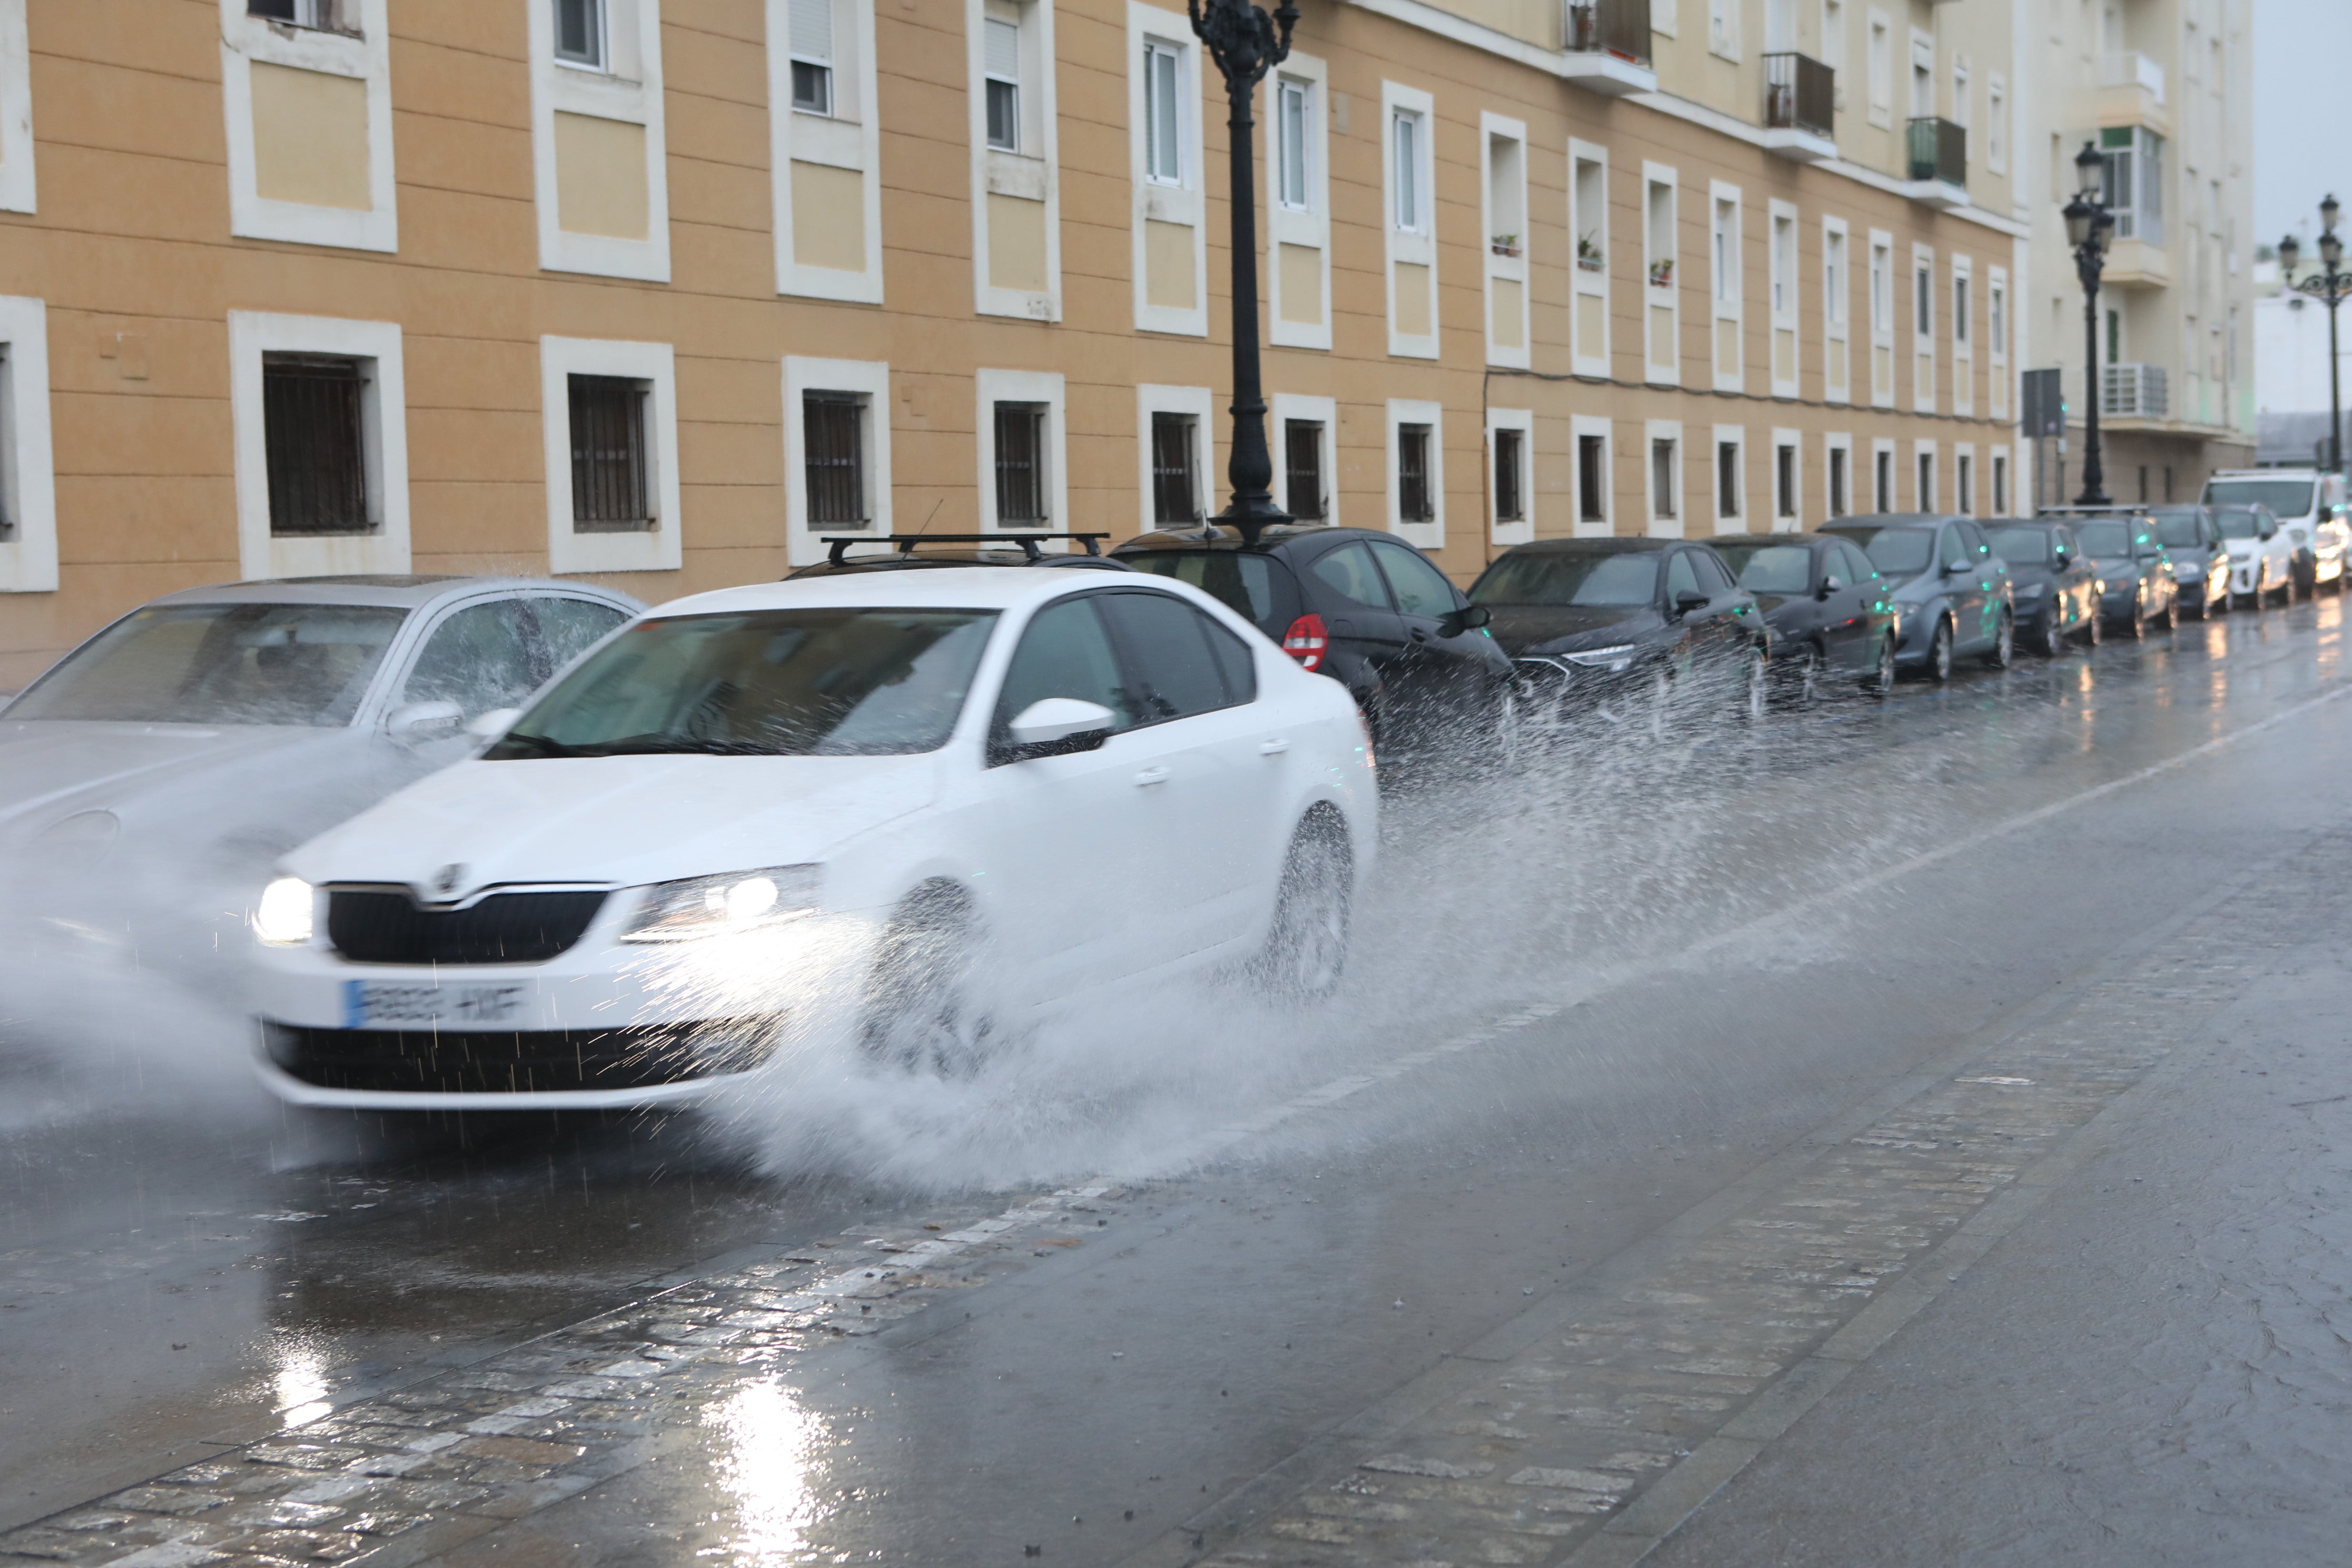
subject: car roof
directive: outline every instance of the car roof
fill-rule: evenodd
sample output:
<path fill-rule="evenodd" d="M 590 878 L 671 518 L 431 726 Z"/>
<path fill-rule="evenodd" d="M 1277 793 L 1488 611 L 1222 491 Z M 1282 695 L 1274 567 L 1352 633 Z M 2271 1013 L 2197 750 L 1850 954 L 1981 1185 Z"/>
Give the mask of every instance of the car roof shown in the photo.
<path fill-rule="evenodd" d="M 155 605 L 203 605 L 252 603 L 369 605 L 416 609 L 446 599 L 494 591 L 538 591 L 583 595 L 641 609 L 641 603 L 627 594 L 590 584 L 528 576 L 383 574 L 251 580 L 175 591 L 150 602 Z"/>
<path fill-rule="evenodd" d="M 1318 540 L 1381 539 L 1398 543 L 1407 542 L 1384 531 L 1353 529 L 1321 523 L 1277 524 L 1262 530 L 1255 545 L 1245 545 L 1237 531 L 1226 525 L 1210 524 L 1202 528 L 1169 529 L 1144 533 L 1114 547 L 1113 556 L 1147 552 L 1186 551 L 1250 551 L 1267 553 L 1286 545 Z"/>
<path fill-rule="evenodd" d="M 1110 586 L 1091 573 L 1011 571 L 983 566 L 944 566 L 918 572 L 845 572 L 719 589 L 668 601 L 649 613 L 656 618 L 803 606 L 1009 610 L 1083 588 Z M 1146 574 L 1121 574 L 1116 584 L 1159 592 L 1171 591 L 1164 580 Z"/>
<path fill-rule="evenodd" d="M 1565 538 L 1536 541 L 1516 546 L 1496 559 L 1499 562 L 1514 555 L 1533 554 L 1601 554 L 1659 552 L 1675 547 L 1705 542 L 1648 536 L 1612 536 L 1599 538 Z"/>
<path fill-rule="evenodd" d="M 1923 513 L 1889 513 L 1885 514 L 1857 514 L 1842 517 L 1823 525 L 1817 532 L 1834 532 L 1855 528 L 1885 529 L 1889 528 L 1927 528 L 1959 520 L 1948 514 Z"/>
<path fill-rule="evenodd" d="M 2036 528 L 2046 530 L 2064 525 L 2070 520 L 2061 517 L 2034 517 L 2031 518 L 2005 518 L 1982 520 L 1982 525 L 1988 529 Z"/>

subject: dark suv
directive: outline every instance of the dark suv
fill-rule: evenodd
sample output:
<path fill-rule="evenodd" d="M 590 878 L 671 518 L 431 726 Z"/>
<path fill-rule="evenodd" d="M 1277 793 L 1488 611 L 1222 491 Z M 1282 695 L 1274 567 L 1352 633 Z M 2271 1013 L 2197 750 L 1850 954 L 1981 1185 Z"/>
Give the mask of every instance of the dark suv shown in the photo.
<path fill-rule="evenodd" d="M 1486 736 L 1512 689 L 1512 662 L 1486 632 L 1487 611 L 1474 605 L 1417 550 L 1385 532 L 1319 525 L 1267 527 L 1254 544 L 1224 526 L 1156 531 L 1118 545 L 1110 559 L 1134 569 L 1176 578 L 1208 592 L 1250 620 L 1306 668 L 1337 679 L 1353 693 L 1384 756 L 1454 750 L 1465 731 Z"/>

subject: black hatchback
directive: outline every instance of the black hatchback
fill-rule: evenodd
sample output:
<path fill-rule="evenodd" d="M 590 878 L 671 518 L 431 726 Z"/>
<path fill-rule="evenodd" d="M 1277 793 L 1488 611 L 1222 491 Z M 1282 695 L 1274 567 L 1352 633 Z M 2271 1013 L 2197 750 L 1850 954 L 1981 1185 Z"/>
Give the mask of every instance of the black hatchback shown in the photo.
<path fill-rule="evenodd" d="M 1319 525 L 1275 526 L 1246 544 L 1232 528 L 1213 525 L 1150 532 L 1118 545 L 1109 559 L 1137 570 L 1169 576 L 1202 589 L 1253 622 L 1303 667 L 1332 677 L 1351 690 L 1384 756 L 1454 751 L 1465 733 L 1490 736 L 1513 688 L 1512 662 L 1486 629 L 1487 612 L 1471 604 L 1421 552 L 1384 532 Z"/>

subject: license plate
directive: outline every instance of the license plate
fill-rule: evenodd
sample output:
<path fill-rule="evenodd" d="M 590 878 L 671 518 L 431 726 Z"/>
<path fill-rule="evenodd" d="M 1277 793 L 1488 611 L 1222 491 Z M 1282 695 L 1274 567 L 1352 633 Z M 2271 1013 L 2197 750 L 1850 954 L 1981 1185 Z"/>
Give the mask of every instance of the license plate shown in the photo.
<path fill-rule="evenodd" d="M 442 1026 L 473 1027 L 507 1022 L 521 1012 L 529 987 L 520 984 L 457 985 L 420 984 L 349 980 L 344 983 L 344 1027 Z"/>

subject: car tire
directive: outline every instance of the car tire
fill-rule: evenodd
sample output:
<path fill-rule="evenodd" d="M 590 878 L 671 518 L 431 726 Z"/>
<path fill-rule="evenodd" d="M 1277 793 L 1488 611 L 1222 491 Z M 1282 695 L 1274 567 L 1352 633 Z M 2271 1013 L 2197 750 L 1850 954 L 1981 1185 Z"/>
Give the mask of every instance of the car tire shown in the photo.
<path fill-rule="evenodd" d="M 1980 657 L 1988 668 L 2001 669 L 2009 668 L 2014 661 L 2015 632 L 2013 614 L 2005 610 L 2001 616 L 1992 647 Z"/>
<path fill-rule="evenodd" d="M 2039 633 L 2035 640 L 2039 650 L 2045 658 L 2054 659 L 2063 656 L 2068 650 L 2068 639 L 2058 607 L 2054 605 L 2040 617 Z"/>
<path fill-rule="evenodd" d="M 1253 983 L 1271 1001 L 1296 1005 L 1323 1001 L 1337 990 L 1343 973 L 1349 940 L 1354 875 L 1351 851 L 1345 824 L 1335 808 L 1323 805 L 1311 810 L 1294 835 L 1286 853 L 1265 945 L 1253 967 Z"/>
<path fill-rule="evenodd" d="M 2184 612 L 2190 618 L 2201 621 L 2209 618 L 2210 611 L 2210 602 L 2205 597 L 2200 597 L 2194 606 Z M 2179 602 L 2176 598 L 2176 607 L 2178 610 Z"/>
<path fill-rule="evenodd" d="M 2103 615 L 2095 598 L 2081 628 L 2086 647 L 2095 648 L 2100 646 L 2104 640 L 2104 626 Z"/>
<path fill-rule="evenodd" d="M 1940 617 L 1937 623 L 1926 662 L 1926 672 L 1928 679 L 1937 684 L 1949 682 L 1955 667 L 1953 648 L 1955 635 L 1953 624 L 1948 617 Z"/>
<path fill-rule="evenodd" d="M 1790 657 L 1782 669 L 1777 672 L 1775 683 L 1780 693 L 1798 707 L 1811 707 L 1820 700 L 1824 661 L 1819 647 L 1807 646 Z"/>
<path fill-rule="evenodd" d="M 1898 679 L 1897 639 L 1891 633 L 1881 641 L 1878 657 L 1874 669 L 1864 681 L 1864 689 L 1871 695 L 1883 698 L 1892 695 Z"/>
<path fill-rule="evenodd" d="M 2176 630 L 2179 625 L 2179 603 L 2177 595 L 2168 600 L 2161 619 L 2161 625 L 2168 630 Z"/>
<path fill-rule="evenodd" d="M 861 1008 L 860 1046 L 870 1059 L 909 1073 L 949 1078 L 971 1076 L 983 1065 L 998 1042 L 994 1022 L 976 997 L 982 954 L 981 926 L 967 893 L 950 883 L 928 883 L 903 900 L 881 937 L 867 975 Z"/>
<path fill-rule="evenodd" d="M 2126 618 L 2124 629 L 2130 639 L 2138 640 L 2145 637 L 2146 622 L 2142 613 L 2143 608 L 2142 602 L 2136 595 Z"/>

